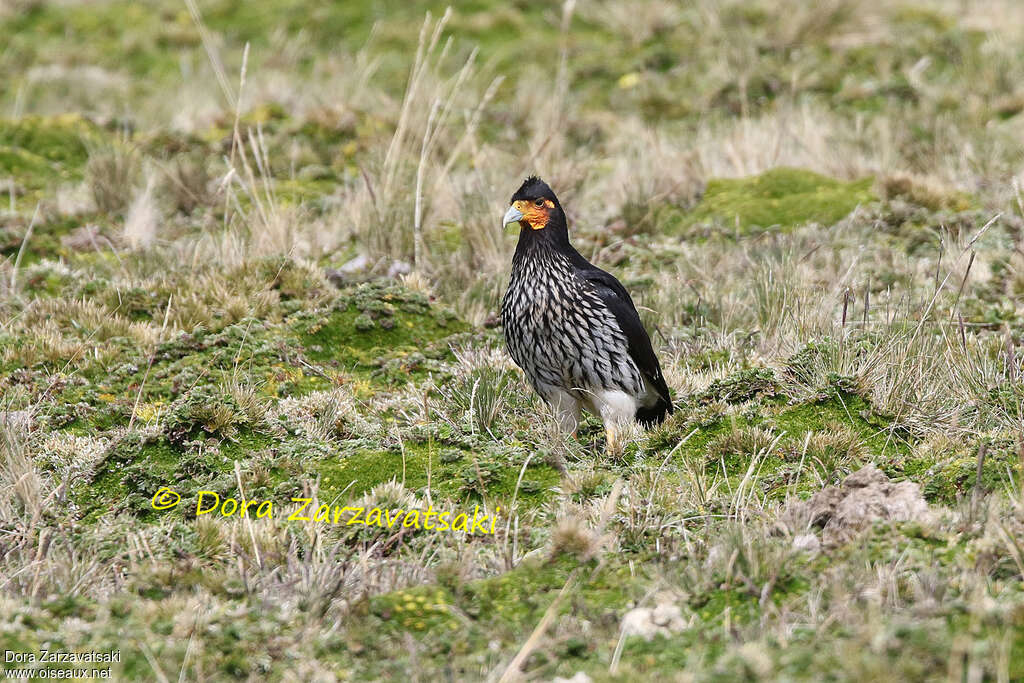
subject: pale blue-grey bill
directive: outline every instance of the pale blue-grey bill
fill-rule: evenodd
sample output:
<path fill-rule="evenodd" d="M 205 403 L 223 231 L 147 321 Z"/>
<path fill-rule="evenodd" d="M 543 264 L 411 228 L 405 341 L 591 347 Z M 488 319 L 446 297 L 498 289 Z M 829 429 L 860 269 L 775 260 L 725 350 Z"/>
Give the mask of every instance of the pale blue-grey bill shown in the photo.
<path fill-rule="evenodd" d="M 514 206 L 510 206 L 504 215 L 503 220 L 503 226 L 518 222 L 523 219 L 523 214 Z"/>

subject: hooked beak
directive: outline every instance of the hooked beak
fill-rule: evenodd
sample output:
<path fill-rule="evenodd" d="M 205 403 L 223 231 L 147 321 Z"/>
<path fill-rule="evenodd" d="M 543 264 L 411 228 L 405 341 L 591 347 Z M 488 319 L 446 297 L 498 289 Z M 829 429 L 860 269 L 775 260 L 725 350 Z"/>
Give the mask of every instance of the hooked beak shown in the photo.
<path fill-rule="evenodd" d="M 522 212 L 513 205 L 508 208 L 508 209 L 504 215 L 502 226 L 506 226 L 512 223 L 517 223 L 524 218 Z"/>

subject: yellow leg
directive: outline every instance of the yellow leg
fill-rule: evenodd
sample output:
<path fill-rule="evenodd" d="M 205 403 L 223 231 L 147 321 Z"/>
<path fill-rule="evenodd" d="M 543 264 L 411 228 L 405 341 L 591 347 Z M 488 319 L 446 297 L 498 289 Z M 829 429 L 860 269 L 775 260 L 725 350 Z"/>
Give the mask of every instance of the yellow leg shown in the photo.
<path fill-rule="evenodd" d="M 621 451 L 616 426 L 612 425 L 608 425 L 606 428 L 606 449 L 609 454 L 618 455 Z"/>

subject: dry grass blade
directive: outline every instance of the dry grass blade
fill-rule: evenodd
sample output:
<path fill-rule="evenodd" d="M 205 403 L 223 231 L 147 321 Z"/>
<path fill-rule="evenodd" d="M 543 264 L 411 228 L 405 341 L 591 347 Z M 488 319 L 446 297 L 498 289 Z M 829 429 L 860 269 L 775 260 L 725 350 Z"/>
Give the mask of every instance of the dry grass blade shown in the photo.
<path fill-rule="evenodd" d="M 40 205 L 37 203 L 36 207 L 17 252 L 15 260 L 11 271 L 9 288 L 12 292 L 16 290 L 17 276 L 26 247 L 31 237 L 34 228 L 39 217 Z"/>
<path fill-rule="evenodd" d="M 564 598 L 574 586 L 576 581 L 576 572 L 574 571 L 568 578 L 562 588 L 545 611 L 541 619 L 499 678 L 497 678 L 498 683 L 505 683 L 518 680 L 523 676 L 522 666 L 537 647 L 556 615 Z"/>

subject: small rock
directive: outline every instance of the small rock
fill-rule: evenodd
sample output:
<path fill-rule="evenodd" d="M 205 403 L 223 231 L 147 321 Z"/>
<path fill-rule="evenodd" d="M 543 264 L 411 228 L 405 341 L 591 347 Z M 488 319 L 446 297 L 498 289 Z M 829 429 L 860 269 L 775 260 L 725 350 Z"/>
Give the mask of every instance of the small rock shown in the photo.
<path fill-rule="evenodd" d="M 329 268 L 324 269 L 324 276 L 333 286 L 340 288 L 344 286 L 347 281 L 345 276 L 339 269 Z"/>
<path fill-rule="evenodd" d="M 771 675 L 773 666 L 771 654 L 766 649 L 763 645 L 755 642 L 748 642 L 741 645 L 738 649 L 738 654 L 752 671 L 758 679 L 766 679 Z"/>
<path fill-rule="evenodd" d="M 704 563 L 705 568 L 710 568 L 726 559 L 726 550 L 720 545 L 714 545 L 709 550 Z"/>
<path fill-rule="evenodd" d="M 351 275 L 368 269 L 370 265 L 370 260 L 365 254 L 361 254 L 342 265 L 338 270 L 343 275 Z"/>
<path fill-rule="evenodd" d="M 396 278 L 402 275 L 406 275 L 412 271 L 412 265 L 403 261 L 396 261 L 398 260 L 392 262 L 388 269 L 387 274 L 387 278 Z"/>
<path fill-rule="evenodd" d="M 558 676 L 553 679 L 551 683 L 591 683 L 592 679 L 589 675 L 582 671 L 578 671 L 575 675 L 570 678 L 566 678 Z"/>
<path fill-rule="evenodd" d="M 922 495 L 918 484 L 907 481 L 895 483 L 873 465 L 869 465 L 851 474 L 837 487 L 829 487 L 815 494 L 799 511 L 806 512 L 812 524 L 822 528 L 822 540 L 827 545 L 836 545 L 845 542 L 876 521 L 917 521 L 928 524 L 932 518 L 932 513 Z"/>
<path fill-rule="evenodd" d="M 328 268 L 324 270 L 324 277 L 335 286 L 341 288 L 347 285 L 364 281 L 369 278 L 369 271 L 372 265 L 369 257 L 364 254 L 360 254 L 346 262 L 338 268 Z"/>
<path fill-rule="evenodd" d="M 76 228 L 66 235 L 61 238 L 61 244 L 73 251 L 89 251 L 97 248 L 101 235 L 99 226 L 93 224 L 85 224 Z"/>
<path fill-rule="evenodd" d="M 679 607 L 671 604 L 663 604 L 654 608 L 651 614 L 651 619 L 654 624 L 664 627 L 670 627 L 678 621 L 682 626 L 682 615 Z"/>
<path fill-rule="evenodd" d="M 627 635 L 638 635 L 649 641 L 659 634 L 667 636 L 674 632 L 680 631 L 687 627 L 679 606 L 671 604 L 662 604 L 654 608 L 638 607 L 631 610 L 624 615 L 621 622 L 621 630 Z"/>
<path fill-rule="evenodd" d="M 793 550 L 817 554 L 820 550 L 820 543 L 816 535 L 812 533 L 806 533 L 794 537 L 792 544 Z"/>

